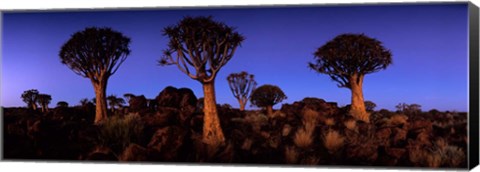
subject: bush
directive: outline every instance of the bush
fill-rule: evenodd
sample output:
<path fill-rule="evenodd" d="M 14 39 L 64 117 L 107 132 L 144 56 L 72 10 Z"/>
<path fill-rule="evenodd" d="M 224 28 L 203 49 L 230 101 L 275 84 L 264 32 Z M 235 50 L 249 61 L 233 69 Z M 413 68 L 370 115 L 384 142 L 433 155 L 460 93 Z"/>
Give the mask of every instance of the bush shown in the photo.
<path fill-rule="evenodd" d="M 100 128 L 99 136 L 98 140 L 100 145 L 110 147 L 113 151 L 117 153 L 121 152 L 131 143 L 139 143 L 142 139 L 143 130 L 144 126 L 139 116 L 134 114 L 130 114 L 124 117 L 114 116 L 108 119 L 101 123 Z"/>
<path fill-rule="evenodd" d="M 326 149 L 327 147 L 327 149 L 330 154 L 333 154 L 339 150 L 344 144 L 344 142 L 345 138 L 338 133 L 338 132 L 334 130 L 329 130 L 328 133 L 323 136 L 323 142 Z"/>

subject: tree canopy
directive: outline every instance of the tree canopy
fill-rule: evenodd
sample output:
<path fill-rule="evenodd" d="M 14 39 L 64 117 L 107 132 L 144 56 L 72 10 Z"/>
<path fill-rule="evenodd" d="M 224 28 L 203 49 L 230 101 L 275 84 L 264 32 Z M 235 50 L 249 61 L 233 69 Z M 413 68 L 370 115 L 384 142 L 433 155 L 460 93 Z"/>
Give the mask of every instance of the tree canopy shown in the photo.
<path fill-rule="evenodd" d="M 89 78 L 94 82 L 99 82 L 99 80 L 107 78 L 115 73 L 130 53 L 129 45 L 130 39 L 119 32 L 115 31 L 110 28 L 100 28 L 90 27 L 82 31 L 74 33 L 71 37 L 61 48 L 59 55 L 62 63 L 66 65 L 77 74 L 84 77 Z"/>
<path fill-rule="evenodd" d="M 315 58 L 315 62 L 309 63 L 309 67 L 317 72 L 329 75 L 331 79 L 337 82 L 339 87 L 343 87 L 350 88 L 351 86 L 350 80 L 352 76 L 362 76 L 366 74 L 373 73 L 378 71 L 384 69 L 392 63 L 392 56 L 390 51 L 383 46 L 381 41 L 368 37 L 363 34 L 341 34 L 321 47 L 317 49 L 314 54 Z M 356 77 L 357 82 L 363 77 Z"/>
<path fill-rule="evenodd" d="M 198 17 L 191 17 L 187 16 L 176 25 L 167 27 L 163 30 L 163 34 L 169 38 L 168 48 L 164 51 L 164 55 L 159 61 L 159 65 L 171 65 L 175 64 L 180 70 L 191 78 L 204 83 L 212 82 L 221 68 L 232 58 L 237 48 L 245 38 L 233 28 L 223 23 L 212 20 L 212 17 L 206 17 L 202 16 Z"/>
<path fill-rule="evenodd" d="M 266 84 L 259 87 L 254 90 L 250 98 L 251 103 L 256 106 L 261 107 L 272 106 L 285 100 L 287 97 L 284 93 L 278 86 Z"/>

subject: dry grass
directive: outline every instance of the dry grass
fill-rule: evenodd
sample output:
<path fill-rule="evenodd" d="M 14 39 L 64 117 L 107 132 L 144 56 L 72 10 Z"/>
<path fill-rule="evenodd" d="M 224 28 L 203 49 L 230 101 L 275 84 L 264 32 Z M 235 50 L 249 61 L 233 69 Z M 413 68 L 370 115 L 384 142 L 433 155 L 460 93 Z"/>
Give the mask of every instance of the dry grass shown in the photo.
<path fill-rule="evenodd" d="M 448 166 L 453 167 L 457 167 L 461 165 L 465 160 L 466 158 L 464 152 L 461 148 L 454 146 L 446 146 L 443 150 L 443 158 L 444 156 L 442 163 L 447 165 Z"/>
<path fill-rule="evenodd" d="M 329 130 L 323 137 L 323 141 L 325 148 L 327 148 L 330 154 L 333 154 L 339 150 L 344 145 L 345 137 L 341 135 L 336 131 L 334 130 Z"/>
<path fill-rule="evenodd" d="M 298 155 L 299 155 L 298 151 L 296 150 L 294 146 L 290 146 L 292 147 L 286 147 L 285 150 L 285 160 L 287 164 L 293 164 L 297 163 L 298 159 Z"/>
<path fill-rule="evenodd" d="M 388 121 L 390 125 L 395 125 L 406 124 L 408 119 L 409 118 L 405 115 L 401 114 L 395 114 L 390 117 Z"/>
<path fill-rule="evenodd" d="M 246 150 L 250 150 L 253 142 L 250 138 L 246 138 L 243 143 L 241 149 Z"/>
<path fill-rule="evenodd" d="M 356 120 L 346 120 L 345 122 L 344 120 L 344 124 L 347 129 L 352 130 L 356 130 Z"/>
<path fill-rule="evenodd" d="M 300 128 L 300 130 L 299 128 L 295 134 L 294 139 L 294 141 L 295 145 L 300 148 L 305 148 L 303 149 L 310 147 L 313 142 L 313 135 L 312 137 L 313 132 L 304 128 Z"/>
<path fill-rule="evenodd" d="M 290 133 L 291 132 L 292 128 L 289 124 L 285 124 L 283 127 L 282 132 L 282 136 L 288 136 Z"/>
<path fill-rule="evenodd" d="M 326 118 L 324 122 L 324 124 L 328 126 L 332 126 L 335 125 L 335 120 L 332 118 Z"/>
<path fill-rule="evenodd" d="M 312 123 L 316 124 L 318 120 L 319 114 L 318 112 L 308 108 L 306 109 L 304 109 L 302 113 L 303 114 L 302 117 L 302 121 L 304 125 L 308 123 Z"/>
<path fill-rule="evenodd" d="M 320 158 L 315 156 L 307 156 L 307 157 L 301 160 L 301 164 L 306 165 L 318 165 L 320 161 Z"/>
<path fill-rule="evenodd" d="M 435 168 L 440 166 L 455 167 L 459 167 L 465 160 L 465 156 L 464 152 L 460 147 L 448 145 L 443 139 L 435 140 L 435 145 L 430 149 L 423 149 L 419 148 L 409 151 L 409 160 L 418 166 L 426 166 Z"/>

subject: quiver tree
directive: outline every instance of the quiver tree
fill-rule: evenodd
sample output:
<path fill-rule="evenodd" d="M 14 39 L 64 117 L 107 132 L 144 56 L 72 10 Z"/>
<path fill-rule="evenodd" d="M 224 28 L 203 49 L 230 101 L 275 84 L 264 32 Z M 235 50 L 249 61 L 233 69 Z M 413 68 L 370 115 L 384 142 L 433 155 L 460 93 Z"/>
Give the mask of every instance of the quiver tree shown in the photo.
<path fill-rule="evenodd" d="M 227 79 L 229 86 L 234 96 L 239 102 L 240 107 L 240 111 L 244 111 L 245 107 L 251 92 L 255 89 L 257 83 L 254 79 L 254 75 L 248 74 L 247 72 L 243 71 L 240 73 L 233 73 L 228 76 Z"/>
<path fill-rule="evenodd" d="M 37 99 L 39 94 L 38 90 L 34 89 L 32 89 L 24 91 L 22 95 L 21 96 L 22 100 L 26 103 L 28 108 L 35 110 L 37 109 Z"/>
<path fill-rule="evenodd" d="M 118 107 L 119 107 L 119 108 L 123 106 L 124 103 L 125 105 L 125 100 L 122 98 L 118 97 L 115 95 L 109 95 L 111 96 L 107 96 L 107 99 L 106 97 L 109 106 L 110 106 L 112 114 L 113 113 L 115 112 L 115 108 Z"/>
<path fill-rule="evenodd" d="M 373 112 L 376 106 L 377 106 L 374 102 L 370 101 L 366 101 L 364 102 L 365 106 L 367 112 Z"/>
<path fill-rule="evenodd" d="M 70 105 L 66 102 L 64 101 L 59 101 L 58 103 L 57 101 L 57 106 L 55 107 L 60 108 L 66 108 Z"/>
<path fill-rule="evenodd" d="M 268 116 L 272 116 L 273 114 L 273 106 L 281 102 L 287 98 L 283 91 L 277 86 L 273 85 L 269 85 L 267 84 L 268 85 L 263 85 L 259 87 L 254 90 L 253 91 L 250 98 L 251 104 L 256 106 L 259 107 L 265 107 Z"/>
<path fill-rule="evenodd" d="M 37 99 L 37 103 L 41 106 L 42 110 L 42 112 L 47 112 L 48 110 L 48 106 L 50 103 L 52 99 L 51 95 L 45 94 L 38 94 Z"/>
<path fill-rule="evenodd" d="M 98 28 L 92 27 L 76 33 L 72 35 L 70 39 L 62 46 L 59 55 L 62 63 L 66 65 L 77 74 L 85 78 L 89 78 L 94 88 L 96 99 L 96 114 L 94 122 L 97 123 L 101 121 L 107 117 L 106 91 L 108 79 L 117 71 L 119 67 L 126 59 L 130 52 L 129 45 L 130 39 L 119 32 L 115 31 L 110 28 Z"/>
<path fill-rule="evenodd" d="M 220 70 L 233 56 L 237 48 L 244 39 L 242 35 L 235 31 L 235 29 L 223 23 L 212 20 L 212 17 L 185 17 L 180 22 L 175 25 L 164 28 L 163 34 L 169 38 L 168 48 L 164 51 L 164 55 L 159 61 L 159 65 L 176 65 L 180 70 L 191 78 L 198 81 L 202 84 L 204 93 L 204 109 L 203 142 L 212 146 L 223 144 L 225 139 L 219 121 L 216 105 L 214 82 L 217 75 Z"/>
<path fill-rule="evenodd" d="M 391 53 L 389 49 L 384 48 L 381 42 L 375 39 L 367 37 L 363 34 L 341 34 L 317 49 L 317 50 L 314 54 L 315 58 L 315 62 L 309 63 L 309 67 L 317 72 L 329 75 L 331 79 L 338 83 L 338 87 L 342 87 L 350 89 L 352 94 L 350 114 L 356 118 L 369 123 L 369 115 L 366 111 L 364 102 L 363 91 L 363 80 L 365 75 L 382 70 L 392 63 Z"/>

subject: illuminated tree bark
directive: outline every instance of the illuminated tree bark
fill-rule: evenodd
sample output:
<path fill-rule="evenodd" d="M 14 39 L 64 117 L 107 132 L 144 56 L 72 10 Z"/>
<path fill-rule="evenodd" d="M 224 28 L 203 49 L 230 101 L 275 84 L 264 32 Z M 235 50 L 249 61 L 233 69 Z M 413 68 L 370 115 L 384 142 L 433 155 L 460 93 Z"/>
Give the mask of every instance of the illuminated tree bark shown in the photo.
<path fill-rule="evenodd" d="M 90 79 L 95 91 L 96 99 L 96 109 L 95 124 L 97 124 L 107 117 L 106 89 L 108 80 L 118 69 L 121 64 L 125 61 L 130 52 L 129 46 L 130 38 L 126 37 L 121 33 L 113 30 L 110 28 L 98 28 L 92 27 L 76 33 L 62 46 L 59 55 L 62 63 L 68 66 L 72 71 L 81 76 Z"/>
<path fill-rule="evenodd" d="M 338 87 L 342 87 L 350 89 L 351 93 L 351 105 L 350 114 L 359 120 L 369 122 L 369 115 L 365 108 L 363 93 L 363 80 L 365 75 L 379 71 L 384 69 L 392 63 L 391 51 L 383 47 L 381 42 L 375 39 L 367 37 L 363 34 L 341 34 L 321 47 L 314 53 L 316 62 L 312 63 L 309 63 L 309 67 L 317 72 L 326 74 L 330 76 L 330 78 L 338 83 Z"/>
<path fill-rule="evenodd" d="M 204 93 L 204 111 L 203 142 L 214 148 L 224 144 L 225 140 L 219 121 L 215 97 L 214 82 L 218 72 L 233 56 L 237 48 L 244 39 L 242 35 L 234 31 L 234 29 L 220 22 L 213 21 L 211 17 L 185 17 L 176 25 L 164 28 L 164 35 L 169 36 L 169 40 L 168 48 L 164 51 L 164 55 L 159 61 L 159 65 L 176 65 L 180 70 L 191 78 L 198 81 L 202 84 Z"/>

